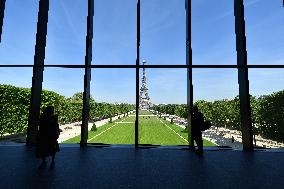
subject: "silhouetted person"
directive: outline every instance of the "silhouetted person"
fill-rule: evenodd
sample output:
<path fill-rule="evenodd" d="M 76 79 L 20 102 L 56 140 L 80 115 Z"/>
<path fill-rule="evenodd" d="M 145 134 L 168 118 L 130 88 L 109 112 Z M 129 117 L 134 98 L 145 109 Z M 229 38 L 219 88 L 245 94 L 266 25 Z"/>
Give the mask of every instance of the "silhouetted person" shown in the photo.
<path fill-rule="evenodd" d="M 51 156 L 52 156 L 52 159 L 51 166 L 54 166 L 54 161 L 56 152 L 59 152 L 59 146 L 57 140 L 59 137 L 60 132 L 59 129 L 58 120 L 58 116 L 54 114 L 54 108 L 53 106 L 49 106 L 44 109 L 44 110 L 40 117 L 39 129 L 37 137 L 37 142 L 36 155 L 37 157 L 42 159 L 42 166 L 46 164 L 46 157 Z"/>
<path fill-rule="evenodd" d="M 200 112 L 199 111 L 197 106 L 193 106 L 192 129 L 192 133 L 193 141 L 195 141 L 197 145 L 198 149 L 197 148 L 197 153 L 201 155 L 203 152 L 203 146 L 202 133 L 201 129 L 203 124 L 204 124 L 204 117 L 202 113 Z"/>
<path fill-rule="evenodd" d="M 231 141 L 233 144 L 235 141 L 234 136 L 232 136 Z"/>

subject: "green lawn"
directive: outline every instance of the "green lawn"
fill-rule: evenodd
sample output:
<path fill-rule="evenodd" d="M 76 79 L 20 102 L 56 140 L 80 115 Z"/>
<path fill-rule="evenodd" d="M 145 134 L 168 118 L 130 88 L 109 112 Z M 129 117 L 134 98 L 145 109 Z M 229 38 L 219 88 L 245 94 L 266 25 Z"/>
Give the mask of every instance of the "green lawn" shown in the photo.
<path fill-rule="evenodd" d="M 160 119 L 162 122 L 170 127 L 177 133 L 186 139 L 187 139 L 188 135 L 187 131 L 186 131 L 182 128 L 178 126 L 177 126 L 174 124 L 172 124 L 168 121 L 161 119 Z M 203 138 L 203 142 L 204 146 L 216 146 L 215 144 L 211 142 L 204 139 Z"/>
<path fill-rule="evenodd" d="M 139 118 L 139 144 L 146 144 L 169 145 L 187 145 L 187 133 L 183 132 L 185 130 L 180 127 L 165 120 L 163 120 L 155 116 L 146 116 L 152 113 L 145 111 Z M 88 142 L 91 143 L 119 144 L 134 144 L 134 140 L 135 116 L 128 116 L 114 122 L 98 127 L 97 132 L 89 131 L 89 138 Z M 66 141 L 63 143 L 80 143 L 80 136 L 77 136 Z M 204 140 L 204 145 L 207 146 L 216 146 L 210 142 Z"/>
<path fill-rule="evenodd" d="M 97 136 L 94 140 L 89 140 L 91 139 L 97 135 L 103 132 L 104 132 L 104 135 L 109 133 L 106 133 L 111 130 L 110 127 L 114 126 L 117 122 L 120 122 L 126 118 L 121 118 L 123 119 L 113 121 L 113 123 L 108 123 L 102 126 L 97 128 L 97 131 L 93 132 L 95 131 L 89 131 L 88 134 L 89 141 L 87 142 L 92 143 L 94 142 L 95 139 L 95 142 L 98 143 L 96 139 L 97 139 Z M 80 138 L 81 136 L 79 135 L 75 137 L 67 140 L 63 142 L 66 143 L 79 143 L 81 138 Z M 117 143 L 111 143 L 113 144 L 117 144 Z M 118 144 L 122 144 L 123 143 L 119 143 Z M 111 128 L 113 129 L 115 127 Z M 110 130 L 106 131 L 108 129 Z M 134 129 L 133 132 L 134 134 Z M 104 142 L 107 143 L 109 142 Z M 127 118 L 129 118 L 128 116 Z M 126 142 L 125 144 L 127 144 Z"/>
<path fill-rule="evenodd" d="M 177 130 L 178 128 L 175 127 L 179 127 L 177 126 L 172 124 L 171 126 L 164 124 L 160 119 L 156 117 L 140 116 L 139 119 L 139 143 L 142 144 L 149 144 L 170 145 L 187 145 L 188 143 L 186 140 L 187 137 L 183 137 L 179 135 L 169 128 L 174 128 Z"/>

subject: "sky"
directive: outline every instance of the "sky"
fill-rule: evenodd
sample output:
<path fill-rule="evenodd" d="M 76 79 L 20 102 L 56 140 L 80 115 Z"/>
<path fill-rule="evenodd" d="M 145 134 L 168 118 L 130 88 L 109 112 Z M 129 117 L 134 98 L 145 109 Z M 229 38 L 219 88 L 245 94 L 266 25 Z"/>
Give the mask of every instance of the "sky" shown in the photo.
<path fill-rule="evenodd" d="M 146 60 L 148 64 L 174 64 L 181 65 L 186 64 L 186 54 L 185 39 L 186 35 L 185 16 L 185 5 L 184 0 L 141 0 L 141 61 Z M 223 64 L 236 65 L 236 60 L 233 5 L 233 0 L 192 0 L 192 36 L 193 64 L 200 65 Z M 92 64 L 135 64 L 136 58 L 136 0 L 95 0 L 93 52 Z M 45 64 L 84 64 L 87 8 L 87 0 L 50 0 L 48 29 Z M 282 0 L 245 0 L 245 13 L 248 59 L 248 64 L 284 64 L 284 9 L 282 5 Z M 2 39 L 0 46 L 0 64 L 23 64 L 32 65 L 34 56 L 38 7 L 38 0 L 7 0 L 6 5 Z M 92 69 L 91 94 L 97 102 L 122 102 L 135 103 L 135 69 Z M 236 69 L 193 69 L 194 100 L 204 99 L 210 101 L 221 99 L 231 99 L 238 95 L 238 81 Z M 186 69 L 146 69 L 150 97 L 153 103 L 186 103 Z M 69 98 L 76 92 L 83 91 L 83 81 L 84 69 L 45 68 L 43 88 L 55 91 Z M 284 89 L 284 69 L 249 69 L 250 94 L 257 96 L 268 94 Z M 10 84 L 21 87 L 31 87 L 32 75 L 32 68 L 0 68 L 0 84 Z"/>

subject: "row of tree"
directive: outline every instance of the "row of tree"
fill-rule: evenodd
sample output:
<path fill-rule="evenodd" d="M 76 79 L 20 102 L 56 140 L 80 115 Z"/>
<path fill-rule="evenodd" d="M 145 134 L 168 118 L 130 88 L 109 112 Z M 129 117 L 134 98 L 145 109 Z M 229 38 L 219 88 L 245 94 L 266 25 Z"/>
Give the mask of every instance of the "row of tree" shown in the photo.
<path fill-rule="evenodd" d="M 0 111 L 1 109 L 0 118 L 0 135 L 7 134 L 18 133 L 23 131 L 27 128 L 28 122 L 29 107 L 30 103 L 31 89 L 27 88 L 23 88 L 17 87 L 10 85 L 0 85 Z M 71 98 L 67 98 L 55 92 L 51 91 L 43 90 L 42 93 L 41 110 L 48 106 L 54 106 L 56 114 L 58 114 L 59 120 L 60 123 L 64 123 L 80 121 L 82 120 L 83 97 L 83 93 L 76 93 Z M 122 104 L 100 103 L 96 102 L 91 96 L 90 103 L 90 119 L 94 121 L 106 118 L 112 117 L 118 114 L 123 114 L 128 112 L 134 110 L 135 106 L 130 104 L 120 103 Z"/>
<path fill-rule="evenodd" d="M 253 130 L 254 134 L 259 134 L 266 138 L 272 139 L 278 141 L 284 142 L 284 90 L 268 95 L 261 96 L 259 97 L 251 96 L 251 106 L 252 118 Z M 231 100 L 226 99 L 222 100 L 218 100 L 211 102 L 201 100 L 194 103 L 197 105 L 202 113 L 203 113 L 206 119 L 211 121 L 214 126 L 219 127 L 225 127 L 230 129 L 234 129 L 241 130 L 240 109 L 240 103 L 238 96 Z M 162 113 L 176 115 L 182 118 L 187 118 L 188 114 L 188 110 L 187 105 L 169 104 L 161 104 L 159 105 L 154 105 L 153 109 Z"/>

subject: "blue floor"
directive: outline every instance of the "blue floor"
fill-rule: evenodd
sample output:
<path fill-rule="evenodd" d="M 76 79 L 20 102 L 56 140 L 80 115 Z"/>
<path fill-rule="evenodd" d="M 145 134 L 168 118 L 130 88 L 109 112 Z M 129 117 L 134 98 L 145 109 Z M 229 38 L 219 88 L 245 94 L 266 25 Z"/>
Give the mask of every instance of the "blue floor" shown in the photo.
<path fill-rule="evenodd" d="M 95 188 L 118 189 L 133 188 L 137 189 L 142 188 L 148 189 L 153 188 L 169 189 L 188 188 L 230 188 L 261 188 L 284 189 L 284 151 L 262 151 L 250 153 L 228 150 L 220 151 L 206 150 L 203 157 L 199 157 L 191 151 L 174 148 L 159 148 L 141 149 L 135 150 L 131 146 L 125 147 L 107 147 L 103 148 L 91 147 L 81 149 L 77 146 L 63 146 L 58 154 L 56 158 L 56 164 L 53 169 L 48 166 L 38 170 L 39 163 L 41 162 L 34 157 L 34 150 L 32 147 L 20 146 L 0 146 L 0 189 L 13 188 L 66 188 L 70 189 L 75 188 Z"/>

